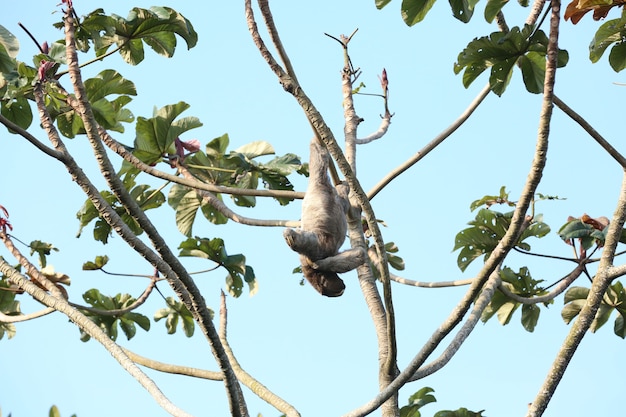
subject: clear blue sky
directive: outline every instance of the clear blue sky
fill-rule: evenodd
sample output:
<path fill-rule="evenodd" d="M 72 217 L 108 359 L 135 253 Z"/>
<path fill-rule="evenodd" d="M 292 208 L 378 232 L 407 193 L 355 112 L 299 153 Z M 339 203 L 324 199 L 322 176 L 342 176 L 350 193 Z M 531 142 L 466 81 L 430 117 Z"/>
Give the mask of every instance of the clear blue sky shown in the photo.
<path fill-rule="evenodd" d="M 350 46 L 353 65 L 360 67 L 367 92 L 378 93 L 378 75 L 385 66 L 390 80 L 391 110 L 396 113 L 386 138 L 358 149 L 358 173 L 366 190 L 420 149 L 458 116 L 488 80 L 483 74 L 467 91 L 451 70 L 458 54 L 471 39 L 496 30 L 484 23 L 482 1 L 472 22 L 466 26 L 452 18 L 447 2 L 440 0 L 423 23 L 408 29 L 400 19 L 398 0 L 379 12 L 372 1 L 272 2 L 274 17 L 300 81 L 339 138 L 343 128 L 340 85 L 341 49 L 322 33 L 337 35 L 359 29 Z M 225 238 L 229 253 L 244 253 L 256 272 L 260 288 L 257 296 L 228 299 L 230 344 L 243 367 L 307 416 L 341 415 L 371 399 L 377 393 L 377 351 L 373 327 L 353 273 L 344 275 L 348 290 L 340 299 L 322 298 L 290 272 L 299 262 L 283 241 L 280 228 L 254 229 L 231 223 L 221 226 L 198 222 L 194 235 Z M 537 131 L 540 97 L 525 92 L 518 72 L 503 97 L 489 96 L 471 119 L 439 148 L 373 199 L 377 217 L 385 221 L 384 239 L 396 242 L 408 267 L 400 275 L 421 281 L 444 281 L 472 277 L 479 265 L 460 273 L 452 250 L 455 234 L 473 218 L 469 203 L 506 185 L 516 200 L 530 166 Z M 280 86 L 251 43 L 240 0 L 212 3 L 186 1 L 167 4 L 190 18 L 200 36 L 197 48 L 187 51 L 181 39 L 173 60 L 149 52 L 143 65 L 130 68 L 116 56 L 86 71 L 89 76 L 110 67 L 136 83 L 139 95 L 129 106 L 136 116 L 151 116 L 153 108 L 183 100 L 193 106 L 184 114 L 198 116 L 205 125 L 184 135 L 204 142 L 228 132 L 232 149 L 257 139 L 271 142 L 279 155 L 292 151 L 306 158 L 311 133 L 300 108 Z M 59 313 L 18 325 L 16 338 L 0 341 L 0 408 L 14 417 L 43 417 L 54 403 L 65 417 L 75 413 L 80 417 L 166 415 L 96 342 L 80 343 L 78 330 Z M 21 139 L 0 131 L 1 177 L 0 203 L 9 210 L 15 236 L 26 242 L 37 239 L 53 243 L 59 250 L 49 262 L 72 278 L 70 298 L 80 303 L 82 294 L 94 286 L 111 295 L 121 292 L 139 296 L 146 283 L 140 279 L 114 277 L 80 271 L 83 262 L 107 253 L 110 271 L 147 274 L 152 271 L 115 236 L 107 247 L 91 240 L 89 227 L 80 239 L 74 238 L 79 225 L 74 216 L 85 198 L 58 162 L 49 160 Z M 562 297 L 544 310 L 535 333 L 524 332 L 517 315 L 505 328 L 495 321 L 480 325 L 446 368 L 423 381 L 414 382 L 401 391 L 401 403 L 424 385 L 434 388 L 438 402 L 422 409 L 425 417 L 439 410 L 466 407 L 492 417 L 525 415 L 527 404 L 534 398 L 569 327 L 561 321 Z M 568 198 L 562 201 L 542 203 L 538 208 L 554 231 L 571 215 L 612 216 L 622 170 L 575 124 L 555 109 L 548 163 L 539 192 Z M 588 45 L 599 24 L 587 17 L 576 26 L 563 22 L 560 46 L 570 52 L 570 64 L 557 74 L 556 93 L 624 153 L 619 107 L 626 90 L 613 83 L 625 80 L 609 68 L 606 58 L 596 65 L 588 62 Z M 585 338 L 544 416 L 614 415 L 625 389 L 622 340 L 612 334 L 612 320 L 600 331 Z M 394 285 L 400 368 L 404 367 L 464 294 L 464 289 L 420 289 Z M 213 370 L 217 369 L 206 342 L 199 334 L 188 340 L 181 332 L 167 337 L 162 321 L 128 342 L 120 332 L 119 343 L 152 359 Z M 17 25 L 20 20 L 38 39 L 52 42 L 62 35 L 50 25 L 62 18 L 54 2 L 24 0 L 5 4 L 0 23 L 21 39 L 20 59 L 30 63 L 35 47 Z M 182 408 L 197 416 L 227 416 L 223 384 L 147 371 L 171 399 Z M 514 269 L 529 264 L 534 278 L 554 282 L 566 273 L 570 265 L 512 257 L 506 263 Z M 258 209 L 240 212 L 248 217 L 298 219 L 299 203 L 283 208 L 273 201 L 260 201 Z M 145 0 L 100 2 L 74 0 L 79 15 L 100 7 L 124 17 L 132 6 L 150 7 Z M 377 127 L 382 107 L 373 97 L 356 97 L 357 111 L 363 119 L 360 137 Z M 221 271 L 196 278 L 209 305 L 217 309 L 224 276 Z M 174 249 L 183 238 L 174 225 L 173 211 L 165 206 L 152 215 Z M 570 257 L 571 250 L 553 234 L 532 244 L 535 251 Z M 81 137 L 67 143 L 91 173 L 96 169 L 86 142 Z M 278 416 L 278 412 L 245 391 L 251 415 Z M 504 9 L 510 26 L 521 25 L 529 12 L 513 2 Z M 141 312 L 151 317 L 164 303 L 155 296 Z M 128 126 L 126 133 L 115 137 L 131 145 L 135 127 Z M 190 270 L 207 268 L 207 263 L 187 259 Z M 27 313 L 41 308 L 34 302 L 23 302 L 22 309 Z M 305 188 L 303 179 L 293 179 L 299 191 Z M 44 140 L 36 124 L 30 130 Z M 589 285 L 584 276 L 578 285 Z"/>

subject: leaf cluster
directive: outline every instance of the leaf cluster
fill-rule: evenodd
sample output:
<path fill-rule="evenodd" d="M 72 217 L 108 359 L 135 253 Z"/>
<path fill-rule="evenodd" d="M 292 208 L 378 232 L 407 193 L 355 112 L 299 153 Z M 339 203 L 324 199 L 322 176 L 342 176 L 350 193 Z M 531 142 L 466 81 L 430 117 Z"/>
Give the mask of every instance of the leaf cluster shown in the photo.
<path fill-rule="evenodd" d="M 223 239 L 219 238 L 209 239 L 197 237 L 190 238 L 182 242 L 179 247 L 180 251 L 180 256 L 188 256 L 197 257 L 210 260 L 216 263 L 219 267 L 223 267 L 227 271 L 226 284 L 229 293 L 235 297 L 238 297 L 242 294 L 244 282 L 248 285 L 250 295 L 254 295 L 258 288 L 255 274 L 253 268 L 246 264 L 246 258 L 243 254 L 228 255 L 225 246 Z"/>
<path fill-rule="evenodd" d="M 605 294 L 594 319 L 590 327 L 591 332 L 595 332 L 607 322 L 614 311 L 618 314 L 614 322 L 614 334 L 622 338 L 626 338 L 626 328 L 625 324 L 626 310 L 626 293 L 621 282 L 617 281 L 609 287 Z M 561 313 L 563 320 L 568 324 L 579 314 L 586 302 L 590 289 L 582 287 L 572 287 L 566 292 L 564 301 L 565 305 Z"/>
<path fill-rule="evenodd" d="M 103 219 L 98 210 L 90 199 L 87 199 L 76 215 L 79 222 L 79 229 L 76 237 L 80 237 L 84 228 L 93 221 L 95 220 L 93 235 L 94 239 L 107 245 L 109 237 L 112 233 L 112 227 Z M 165 201 L 165 197 L 161 191 L 152 189 L 149 185 L 145 184 L 136 185 L 135 179 L 133 175 L 127 175 L 124 181 L 124 185 L 129 191 L 130 196 L 134 199 L 141 209 L 146 210 L 157 208 L 161 206 Z M 136 235 L 141 235 L 143 230 L 136 221 L 126 210 L 122 203 L 117 199 L 113 193 L 107 190 L 103 190 L 100 194 L 111 207 L 119 214 L 122 219 Z"/>
<path fill-rule="evenodd" d="M 454 72 L 457 74 L 463 71 L 463 84 L 466 88 L 481 74 L 490 67 L 489 83 L 491 90 L 499 96 L 503 94 L 510 81 L 514 67 L 518 66 L 522 73 L 522 77 L 527 90 L 532 93 L 542 93 L 544 83 L 548 38 L 544 32 L 530 25 L 524 25 L 524 28 L 514 27 L 508 32 L 494 32 L 489 35 L 474 39 L 458 56 L 457 61 L 454 65 Z M 568 60 L 568 53 L 564 50 L 558 50 L 558 67 L 565 66 Z"/>
<path fill-rule="evenodd" d="M 400 408 L 400 417 L 421 417 L 421 413 L 420 409 L 425 405 L 436 402 L 435 396 L 433 395 L 434 389 L 427 387 L 423 387 L 409 397 L 408 404 Z M 434 414 L 434 417 L 484 417 L 483 414 L 484 410 L 473 412 L 463 407 L 456 410 L 443 410 Z"/>
<path fill-rule="evenodd" d="M 459 232 L 456 236 L 453 251 L 460 249 L 457 261 L 458 267 L 463 271 L 476 259 L 484 255 L 485 260 L 488 258 L 499 242 L 504 236 L 509 227 L 514 212 L 501 213 L 497 211 L 483 208 L 478 211 L 474 220 L 469 222 L 470 227 Z M 525 240 L 531 237 L 535 237 L 540 238 L 546 235 L 550 230 L 549 226 L 543 222 L 541 215 L 536 215 L 531 223 L 520 235 L 514 247 L 527 251 L 532 248 Z"/>
<path fill-rule="evenodd" d="M 497 314 L 498 321 L 503 325 L 508 325 L 516 310 L 522 305 L 521 323 L 525 330 L 529 332 L 533 332 L 538 322 L 540 314 L 540 308 L 535 304 L 523 304 L 510 298 L 498 289 L 494 294 L 490 302 L 483 312 L 481 318 L 482 322 L 486 322 Z M 500 271 L 501 285 L 505 286 L 510 292 L 525 298 L 530 298 L 547 294 L 547 291 L 540 285 L 544 280 L 534 280 L 531 275 L 527 267 L 520 268 L 519 272 L 514 272 L 510 267 L 505 267 Z M 543 303 L 546 307 L 554 301 L 551 301 Z"/>
<path fill-rule="evenodd" d="M 115 14 L 106 15 L 101 8 L 95 10 L 76 23 L 75 37 L 78 49 L 86 53 L 93 44 L 96 57 L 103 57 L 112 45 L 115 45 L 123 59 L 131 65 L 138 65 L 144 58 L 144 43 L 150 47 L 154 52 L 167 57 L 173 56 L 177 43 L 176 34 L 184 39 L 189 49 L 196 45 L 198 37 L 190 21 L 174 9 L 167 7 L 153 7 L 146 9 L 135 7 L 129 13 L 128 17 L 124 18 Z M 62 22 L 54 25 L 59 28 L 64 27 Z"/>
<path fill-rule="evenodd" d="M 110 315 L 100 315 L 87 310 L 84 314 L 96 324 L 114 341 L 118 338 L 118 324 L 129 341 L 136 333 L 136 324 L 146 331 L 150 330 L 150 321 L 145 315 L 130 311 L 122 314 Z M 84 293 L 83 296 L 84 301 L 96 309 L 105 311 L 125 309 L 131 306 L 137 300 L 130 295 L 118 293 L 116 296 L 112 297 L 102 294 L 99 290 L 94 288 Z M 85 342 L 89 340 L 90 336 L 81 329 L 80 334 L 81 341 Z"/>
<path fill-rule="evenodd" d="M 164 318 L 165 318 L 165 325 L 168 334 L 173 334 L 176 332 L 179 322 L 186 337 L 190 337 L 194 335 L 195 324 L 193 316 L 186 306 L 181 302 L 172 297 L 167 297 L 165 301 L 167 305 L 166 307 L 158 310 L 154 315 L 154 320 L 157 322 Z M 211 316 L 213 316 L 213 312 L 211 310 Z"/>
<path fill-rule="evenodd" d="M 96 59 L 101 59 L 117 50 L 128 64 L 136 65 L 144 59 L 144 43 L 157 53 L 167 57 L 174 56 L 178 36 L 184 39 L 189 49 L 197 44 L 197 34 L 188 19 L 169 7 L 153 7 L 149 10 L 135 7 L 131 11 L 128 18 L 104 14 L 103 8 L 95 10 L 76 23 L 76 41 L 79 51 L 86 52 L 94 45 Z M 42 80 L 38 70 L 43 68 L 44 78 L 57 79 L 62 74 L 57 74 L 60 66 L 65 64 L 65 47 L 63 39 L 53 43 L 49 49 L 34 57 L 34 68 L 17 60 L 19 41 L 5 28 L 0 26 L 0 113 L 24 129 L 28 128 L 32 122 L 33 116 L 29 102 L 32 98 L 32 86 Z M 134 121 L 134 115 L 125 107 L 136 93 L 134 84 L 113 70 L 105 70 L 93 78 L 85 81 L 86 92 L 97 121 L 104 128 L 120 132 L 125 131 L 122 124 Z M 45 83 L 44 88 L 48 111 L 63 135 L 70 138 L 85 132 L 82 121 L 67 104 L 67 95 L 54 83 Z M 118 96 L 113 99 L 107 97 L 114 94 Z M 55 27 L 64 27 L 62 22 Z M 114 44 L 115 50 L 108 52 Z"/>

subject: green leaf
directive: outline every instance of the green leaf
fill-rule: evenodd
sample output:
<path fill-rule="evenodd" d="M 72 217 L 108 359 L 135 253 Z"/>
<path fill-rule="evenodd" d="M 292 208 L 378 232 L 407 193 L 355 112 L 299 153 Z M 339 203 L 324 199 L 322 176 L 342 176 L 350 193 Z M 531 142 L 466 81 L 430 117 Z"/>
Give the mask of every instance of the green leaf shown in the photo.
<path fill-rule="evenodd" d="M 113 94 L 120 95 L 137 95 L 136 87 L 132 81 L 126 79 L 115 70 L 108 69 L 101 72 L 94 78 L 88 79 L 84 82 L 89 101 L 96 101 Z"/>
<path fill-rule="evenodd" d="M 270 143 L 263 141 L 256 141 L 242 146 L 233 152 L 244 154 L 247 158 L 251 159 L 255 158 L 259 156 L 268 155 L 272 155 L 275 153 L 274 149 Z"/>
<path fill-rule="evenodd" d="M 481 414 L 485 411 L 483 410 L 476 412 L 471 411 L 463 407 L 453 411 L 451 410 L 443 410 L 435 413 L 434 417 L 485 417 Z"/>
<path fill-rule="evenodd" d="M 403 0 L 401 8 L 401 14 L 404 21 L 408 26 L 412 26 L 422 21 L 425 17 L 434 4 L 436 0 Z"/>
<path fill-rule="evenodd" d="M 499 204 L 506 204 L 511 207 L 515 206 L 514 202 L 509 201 L 509 193 L 506 192 L 506 187 L 502 186 L 499 191 L 499 195 L 484 195 L 481 199 L 473 201 L 470 205 L 470 211 L 474 211 L 475 209 L 484 205 L 489 209 L 492 205 Z"/>
<path fill-rule="evenodd" d="M 39 263 L 42 268 L 46 267 L 47 263 L 47 256 L 51 254 L 51 251 L 55 251 L 58 252 L 59 250 L 49 243 L 44 242 L 37 240 L 31 242 L 29 246 L 30 250 L 31 257 L 35 253 L 37 253 L 39 258 Z"/>
<path fill-rule="evenodd" d="M 580 219 L 574 219 L 569 221 L 559 229 L 558 234 L 563 240 L 567 242 L 572 239 L 581 239 L 581 244 L 584 249 L 589 249 L 595 244 L 603 244 L 605 240 L 608 229 L 607 227 L 602 231 L 595 228 L 590 224 L 585 223 Z"/>
<path fill-rule="evenodd" d="M 524 304 L 522 307 L 522 316 L 521 321 L 524 328 L 529 332 L 533 332 L 537 324 L 540 315 L 540 311 L 539 307 L 535 304 Z"/>
<path fill-rule="evenodd" d="M 609 57 L 609 62 L 611 67 L 615 72 L 619 72 L 626 68 L 626 42 L 620 42 L 615 45 L 611 50 Z"/>
<path fill-rule="evenodd" d="M 18 97 L 5 101 L 3 100 L 0 104 L 0 113 L 5 117 L 25 130 L 31 125 L 33 118 L 32 111 L 28 101 L 25 97 Z M 0 86 L 2 83 L 2 78 L 0 75 Z M 9 130 L 13 133 L 16 132 Z"/>
<path fill-rule="evenodd" d="M 508 2 L 510 0 L 488 0 L 485 7 L 484 16 L 487 22 L 492 23 L 496 16 L 501 10 Z"/>
<path fill-rule="evenodd" d="M 191 236 L 193 226 L 198 208 L 201 206 L 202 202 L 196 191 L 178 184 L 174 184 L 170 190 L 168 197 L 168 203 L 175 211 L 175 219 L 178 230 L 186 236 Z"/>
<path fill-rule="evenodd" d="M 623 339 L 626 338 L 626 327 L 624 324 L 624 313 L 620 311 L 615 321 L 614 326 L 614 332 L 615 334 Z"/>
<path fill-rule="evenodd" d="M 523 80 L 527 90 L 532 93 L 538 94 L 543 92 L 545 73 L 545 57 L 536 52 L 531 52 L 519 58 L 519 63 L 522 74 Z"/>
<path fill-rule="evenodd" d="M 92 311 L 86 310 L 85 314 L 88 318 L 99 326 L 112 340 L 116 340 L 118 332 L 117 329 L 118 323 L 128 340 L 132 339 L 136 334 L 136 329 L 135 324 L 139 324 L 141 328 L 147 331 L 150 327 L 150 322 L 148 318 L 138 313 L 133 312 L 117 313 L 114 316 L 109 314 L 105 315 L 101 315 Z M 114 298 L 103 294 L 97 289 L 91 289 L 83 294 L 83 299 L 94 308 L 100 310 L 113 310 L 128 309 L 137 300 L 128 294 L 117 294 Z M 85 342 L 89 340 L 90 336 L 81 330 L 81 340 Z"/>
<path fill-rule="evenodd" d="M 619 19 L 610 20 L 601 25 L 597 31 L 589 47 L 590 54 L 589 57 L 592 62 L 597 62 L 602 56 L 608 47 L 617 42 L 622 42 L 622 40 L 626 34 L 626 19 L 623 17 Z"/>
<path fill-rule="evenodd" d="M 174 121 L 178 116 L 190 107 L 187 103 L 179 102 L 179 103 L 165 106 L 155 112 L 154 117 L 148 119 L 141 117 L 137 117 L 136 130 L 136 138 L 133 146 L 135 150 L 134 154 L 144 162 L 150 164 L 156 163 L 166 154 L 175 154 L 174 142 L 176 138 L 186 131 L 202 126 L 202 124 L 196 117 L 187 117 Z"/>
<path fill-rule="evenodd" d="M 0 312 L 9 316 L 16 316 L 21 315 L 20 305 L 19 301 L 15 300 L 15 292 L 6 290 L 10 287 L 7 281 L 3 279 L 0 279 Z M 16 335 L 16 328 L 14 324 L 10 323 L 4 323 L 0 322 L 0 340 L 6 334 L 9 340 Z"/>
<path fill-rule="evenodd" d="M 375 0 L 375 4 L 377 8 L 379 10 L 386 6 L 392 0 Z"/>
<path fill-rule="evenodd" d="M 486 322 L 497 314 L 499 322 L 503 325 L 509 324 L 515 312 L 522 305 L 522 313 L 521 322 L 524 328 L 529 332 L 533 332 L 537 324 L 540 314 L 540 309 L 536 304 L 524 305 L 506 296 L 499 288 L 494 294 L 486 309 L 482 312 L 481 321 Z M 542 280 L 533 280 L 527 267 L 521 267 L 518 273 L 508 267 L 504 267 L 500 272 L 500 276 L 502 280 L 502 286 L 512 293 L 525 298 L 530 298 L 547 294 L 546 290 L 540 286 Z M 546 305 L 551 304 L 552 300 L 543 304 Z"/>
<path fill-rule="evenodd" d="M 4 26 L 0 25 L 0 45 L 2 45 L 6 54 L 11 58 L 16 58 L 19 52 L 19 40 L 8 30 Z"/>
<path fill-rule="evenodd" d="M 93 262 L 89 261 L 84 263 L 82 267 L 82 270 L 99 270 L 103 268 L 108 262 L 109 258 L 105 255 L 103 256 L 96 256 L 95 261 Z"/>
<path fill-rule="evenodd" d="M 189 256 L 198 257 L 211 260 L 221 265 L 226 260 L 227 256 L 223 239 L 219 238 L 210 239 L 195 237 L 197 238 L 190 238 L 182 242 L 179 246 L 180 252 L 180 256 Z"/>
<path fill-rule="evenodd" d="M 453 13 L 453 16 L 464 23 L 468 23 L 473 15 L 474 8 L 478 0 L 449 0 L 450 5 Z"/>
<path fill-rule="evenodd" d="M 489 36 L 473 39 L 459 55 L 453 71 L 457 74 L 464 70 L 463 83 L 466 88 L 486 69 L 491 67 L 490 79 L 490 86 L 493 92 L 499 95 L 503 94 L 510 80 L 513 69 L 518 60 L 529 52 L 534 52 L 545 59 L 548 40 L 544 32 L 539 30 L 533 33 L 533 26 L 525 25 L 522 29 L 515 27 L 506 33 L 500 32 L 493 32 Z M 526 77 L 531 87 L 536 91 L 535 82 L 530 80 L 537 76 L 531 72 L 537 69 L 528 66 L 537 62 L 536 56 L 532 56 L 525 63 L 527 72 Z M 561 58 L 562 64 L 567 62 L 567 54 L 563 53 Z M 546 67 L 544 62 L 541 67 Z"/>
<path fill-rule="evenodd" d="M 168 334 L 174 334 L 176 331 L 178 323 L 182 321 L 183 332 L 188 338 L 194 335 L 195 323 L 190 312 L 184 304 L 171 297 L 167 297 L 166 300 L 167 307 L 158 310 L 154 316 L 154 320 L 157 321 L 166 318 L 165 324 Z M 213 312 L 211 309 L 210 313 L 213 317 Z"/>
<path fill-rule="evenodd" d="M 404 406 L 400 409 L 400 417 L 420 417 L 421 415 L 419 409 L 426 405 L 430 403 L 436 402 L 436 398 L 431 393 L 435 391 L 429 387 L 424 387 L 409 397 L 408 405 Z"/>
<path fill-rule="evenodd" d="M 58 409 L 56 405 L 54 405 L 50 408 L 49 413 L 49 417 L 61 417 L 60 411 Z"/>

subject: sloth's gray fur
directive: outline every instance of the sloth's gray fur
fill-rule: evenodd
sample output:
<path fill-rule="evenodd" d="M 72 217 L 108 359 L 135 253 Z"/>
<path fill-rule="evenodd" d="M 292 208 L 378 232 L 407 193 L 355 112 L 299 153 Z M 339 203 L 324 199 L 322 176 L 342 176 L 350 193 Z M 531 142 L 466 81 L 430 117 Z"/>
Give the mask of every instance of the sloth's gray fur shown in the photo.
<path fill-rule="evenodd" d="M 340 248 L 345 240 L 347 229 L 346 215 L 349 208 L 348 196 L 349 187 L 343 183 L 333 187 L 327 173 L 330 161 L 330 156 L 324 145 L 314 138 L 310 144 L 309 177 L 308 187 L 302 205 L 301 229 L 296 230 L 287 228 L 283 233 L 287 244 L 295 251 L 299 253 L 304 276 L 315 289 L 323 295 L 331 297 L 341 296 L 346 286 L 336 273 L 348 272 L 365 262 L 365 252 L 360 249 L 352 249 L 339 253 Z"/>

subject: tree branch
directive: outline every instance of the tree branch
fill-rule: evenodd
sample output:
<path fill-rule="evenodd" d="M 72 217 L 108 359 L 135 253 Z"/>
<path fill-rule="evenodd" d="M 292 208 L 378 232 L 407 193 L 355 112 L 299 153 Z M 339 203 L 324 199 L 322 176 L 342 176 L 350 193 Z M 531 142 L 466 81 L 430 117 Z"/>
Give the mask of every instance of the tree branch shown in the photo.
<path fill-rule="evenodd" d="M 474 99 L 466 109 L 450 126 L 445 129 L 414 155 L 401 165 L 390 172 L 371 189 L 367 195 L 370 200 L 374 198 L 377 194 L 393 180 L 418 162 L 439 145 L 461 126 L 472 114 L 490 92 L 490 87 L 488 84 Z"/>
<path fill-rule="evenodd" d="M 98 127 L 98 133 L 105 144 L 112 150 L 136 168 L 152 176 L 195 189 L 216 193 L 233 195 L 254 196 L 302 199 L 305 192 L 299 192 L 283 190 L 268 190 L 246 189 L 222 186 L 206 183 L 198 180 L 192 176 L 184 178 L 161 171 L 144 163 L 136 157 L 122 145 L 110 136 L 108 132 L 101 127 Z"/>
<path fill-rule="evenodd" d="M 131 361 L 121 348 L 113 341 L 93 322 L 83 314 L 69 305 L 65 299 L 56 297 L 49 294 L 31 282 L 23 275 L 9 265 L 5 260 L 0 257 L 0 272 L 3 274 L 12 282 L 46 306 L 64 314 L 82 330 L 95 340 L 99 342 L 129 374 L 139 382 L 153 397 L 158 404 L 169 413 L 174 416 L 181 417 L 192 417 L 192 416 L 174 405 L 160 390 L 156 384 Z"/>
<path fill-rule="evenodd" d="M 601 135 L 581 116 L 568 106 L 560 99 L 556 96 L 554 96 L 554 104 L 573 120 L 577 123 L 614 159 L 618 162 L 623 169 L 626 169 L 626 158 L 616 149 Z"/>
<path fill-rule="evenodd" d="M 85 91 L 77 56 L 74 35 L 74 21 L 71 11 L 71 3 L 68 3 L 68 10 L 65 14 L 64 18 L 66 49 L 68 68 L 84 127 L 101 171 L 110 188 L 129 213 L 139 224 L 146 233 L 163 260 L 171 267 L 177 278 L 169 274 L 165 274 L 170 284 L 193 315 L 207 339 L 220 368 L 224 373 L 225 377 L 224 382 L 232 413 L 235 417 L 244 417 L 248 414 L 240 411 L 245 409 L 245 405 L 240 404 L 237 393 L 240 389 L 236 378 L 229 363 L 211 319 L 210 312 L 199 290 L 183 266 L 172 253 L 164 240 L 133 198 L 128 194 L 121 181 L 117 176 L 102 144 L 98 132 L 98 127 Z M 183 291 L 179 291 L 182 284 Z"/>
<path fill-rule="evenodd" d="M 71 302 L 67 301 L 72 307 L 98 315 L 103 316 L 120 316 L 132 311 L 136 309 L 147 301 L 148 298 L 152 291 L 155 287 L 157 282 L 156 278 L 153 278 L 150 284 L 139 297 L 132 304 L 127 307 L 122 309 L 118 309 L 106 310 L 89 307 Z"/>
<path fill-rule="evenodd" d="M 222 290 L 220 300 L 220 338 L 228 355 L 234 370 L 239 380 L 260 398 L 277 409 L 288 417 L 299 417 L 300 414 L 294 407 L 278 396 L 244 370 L 236 359 L 227 339 L 227 312 L 225 295 Z"/>

